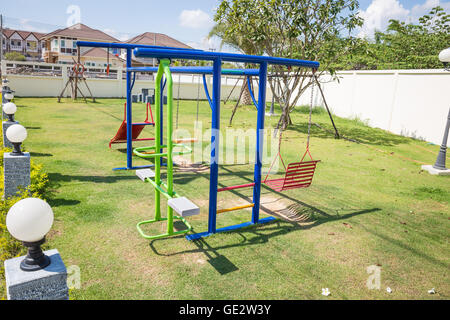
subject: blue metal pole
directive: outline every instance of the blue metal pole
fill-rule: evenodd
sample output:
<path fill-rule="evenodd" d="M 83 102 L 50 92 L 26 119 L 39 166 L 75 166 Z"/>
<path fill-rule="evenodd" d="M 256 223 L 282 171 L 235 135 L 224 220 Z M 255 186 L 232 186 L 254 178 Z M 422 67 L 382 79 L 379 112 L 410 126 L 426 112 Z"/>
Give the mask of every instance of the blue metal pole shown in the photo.
<path fill-rule="evenodd" d="M 257 224 L 259 221 L 260 199 L 261 189 L 261 183 L 262 163 L 264 140 L 264 131 L 265 109 L 266 90 L 267 72 L 267 62 L 263 62 L 260 64 L 259 85 L 258 110 L 257 115 L 256 150 L 256 156 L 254 174 L 254 179 L 253 200 L 254 206 L 252 210 L 252 223 Z"/>
<path fill-rule="evenodd" d="M 207 84 L 206 75 L 207 74 L 203 74 L 202 79 L 203 77 L 203 82 L 205 94 L 209 103 L 209 104 L 212 109 L 212 102 L 209 92 Z"/>
<path fill-rule="evenodd" d="M 132 67 L 132 51 L 130 47 L 127 50 L 126 65 L 127 63 L 126 81 L 127 95 L 126 99 L 127 103 L 126 115 L 127 119 L 127 169 L 132 169 L 132 130 L 132 101 L 131 97 L 132 93 L 131 80 L 132 82 L 131 76 L 131 72 L 127 69 Z"/>
<path fill-rule="evenodd" d="M 216 233 L 217 202 L 218 176 L 219 149 L 220 145 L 219 137 L 220 133 L 220 100 L 221 78 L 221 58 L 214 59 L 213 70 L 213 81 L 212 114 L 211 150 L 210 177 L 209 211 L 208 228 L 208 233 Z"/>

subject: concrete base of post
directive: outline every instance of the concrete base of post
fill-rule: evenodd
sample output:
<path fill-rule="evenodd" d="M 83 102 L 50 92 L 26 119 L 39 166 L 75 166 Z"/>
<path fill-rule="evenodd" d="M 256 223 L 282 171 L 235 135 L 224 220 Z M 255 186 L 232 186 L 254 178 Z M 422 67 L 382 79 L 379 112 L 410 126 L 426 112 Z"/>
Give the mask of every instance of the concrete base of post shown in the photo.
<path fill-rule="evenodd" d="M 20 270 L 20 264 L 25 257 L 20 257 L 7 260 L 4 262 L 7 293 L 8 300 L 68 300 L 67 270 L 57 249 L 43 252 L 51 259 L 50 265 L 40 271 L 28 272 Z"/>
<path fill-rule="evenodd" d="M 30 176 L 30 156 L 29 152 L 19 156 L 14 156 L 9 153 L 4 153 L 4 197 L 7 198 L 16 195 L 20 188 L 26 188 L 30 185 L 31 181 Z"/>
<path fill-rule="evenodd" d="M 422 165 L 422 170 L 424 170 L 428 172 L 433 175 L 450 175 L 450 169 L 437 169 L 432 166 L 433 165 Z"/>
<path fill-rule="evenodd" d="M 12 150 L 13 146 L 12 143 L 7 139 L 6 134 L 7 129 L 11 126 L 15 124 L 19 124 L 19 122 L 4 121 L 3 123 L 2 121 L 3 137 L 3 147 L 7 148 L 11 148 Z"/>

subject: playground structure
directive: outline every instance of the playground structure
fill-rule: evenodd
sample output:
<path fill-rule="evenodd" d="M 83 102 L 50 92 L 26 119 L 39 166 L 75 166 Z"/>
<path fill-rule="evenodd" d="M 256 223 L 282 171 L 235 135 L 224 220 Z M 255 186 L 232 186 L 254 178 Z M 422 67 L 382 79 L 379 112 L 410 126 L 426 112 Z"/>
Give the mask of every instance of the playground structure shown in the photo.
<path fill-rule="evenodd" d="M 63 89 L 58 97 L 58 102 L 60 102 L 70 84 L 71 92 L 71 98 L 76 101 L 78 97 L 78 92 L 82 96 L 85 102 L 87 102 L 87 99 L 80 87 L 80 84 L 83 83 L 87 89 L 93 102 L 95 102 L 95 98 L 92 93 L 88 85 L 84 74 L 86 70 L 83 64 L 75 62 L 71 69 L 69 69 L 69 73 L 68 80 L 63 88 Z M 78 60 L 79 62 L 79 57 Z"/>
<path fill-rule="evenodd" d="M 274 180 L 262 180 L 262 163 L 266 94 L 267 69 L 269 64 L 282 65 L 289 67 L 302 67 L 311 68 L 314 72 L 319 66 L 319 62 L 280 58 L 265 56 L 257 56 L 162 47 L 123 44 L 88 42 L 80 41 L 76 45 L 88 47 L 123 48 L 127 50 L 127 102 L 126 106 L 127 152 L 127 167 L 118 169 L 142 169 L 150 166 L 136 167 L 132 165 L 132 124 L 131 77 L 132 73 L 155 71 L 156 68 L 133 68 L 131 64 L 131 55 L 133 48 L 135 57 L 146 58 L 158 58 L 160 63 L 155 84 L 156 107 L 155 118 L 155 145 L 151 147 L 137 148 L 134 152 L 137 156 L 155 159 L 155 172 L 148 169 L 135 171 L 143 181 L 151 183 L 155 189 L 155 219 L 141 222 L 137 226 L 141 235 L 148 239 L 155 239 L 189 232 L 192 228 L 183 217 L 199 214 L 199 208 L 188 199 L 177 194 L 173 189 L 173 148 L 179 146 L 187 149 L 178 154 L 187 153 L 192 150 L 181 144 L 176 144 L 172 141 L 173 119 L 173 86 L 172 73 L 194 73 L 203 74 L 204 79 L 206 74 L 212 74 L 212 98 L 209 94 L 205 79 L 204 82 L 205 90 L 212 112 L 212 121 L 208 228 L 206 232 L 192 234 L 185 236 L 189 240 L 194 240 L 221 232 L 234 230 L 252 225 L 265 223 L 275 220 L 274 216 L 260 219 L 260 206 L 261 186 L 264 182 L 275 190 L 283 190 L 310 186 L 317 162 L 313 160 L 309 152 L 309 134 L 307 150 L 299 163 L 290 164 L 286 170 L 285 177 L 280 183 Z M 227 73 L 259 77 L 259 84 L 258 101 L 252 93 L 252 98 L 257 110 L 256 145 L 256 158 L 254 170 L 254 182 L 249 184 L 218 189 L 220 110 L 221 75 Z M 240 188 L 253 187 L 253 199 L 251 204 L 238 207 L 218 210 L 217 205 L 218 192 Z M 251 221 L 218 229 L 216 225 L 217 214 L 243 209 L 252 207 L 252 216 Z M 213 67 L 170 68 L 170 59 L 200 60 L 213 61 Z M 148 236 L 141 229 L 140 225 L 167 220 L 167 232 L 163 234 Z M 258 64 L 260 69 L 252 70 L 222 70 L 223 61 Z M 164 146 L 163 139 L 162 113 L 163 109 L 162 98 L 166 82 L 168 86 L 167 127 L 167 141 Z M 161 194 L 168 199 L 167 218 L 162 218 L 160 212 L 160 198 Z M 163 157 L 167 158 L 167 184 L 162 181 L 160 171 Z M 174 232 L 173 219 L 181 219 L 186 225 L 188 229 Z M 302 160 L 308 152 L 312 162 L 306 163 Z M 174 209 L 180 216 L 173 216 Z M 150 150 L 154 151 L 149 153 L 145 152 Z"/>

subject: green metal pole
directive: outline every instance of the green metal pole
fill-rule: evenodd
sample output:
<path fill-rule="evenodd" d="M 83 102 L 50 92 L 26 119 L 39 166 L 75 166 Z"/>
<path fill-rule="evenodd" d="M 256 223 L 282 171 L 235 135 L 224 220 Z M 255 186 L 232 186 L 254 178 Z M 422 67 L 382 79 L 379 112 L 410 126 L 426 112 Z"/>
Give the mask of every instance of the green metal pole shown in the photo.
<path fill-rule="evenodd" d="M 160 64 L 155 82 L 155 93 L 156 101 L 155 105 L 159 107 L 155 107 L 155 119 L 158 121 L 155 121 L 155 146 L 156 150 L 160 150 L 161 141 L 160 140 L 161 135 L 160 134 L 160 128 L 161 124 L 159 120 L 160 118 L 160 110 L 159 105 L 160 107 L 161 87 L 161 81 L 163 74 L 163 66 Z M 155 188 L 155 220 L 161 220 L 160 199 L 160 192 L 158 188 Z M 160 186 L 161 182 L 161 168 L 160 157 L 155 158 L 155 181 L 156 185 Z"/>
<path fill-rule="evenodd" d="M 173 81 L 170 69 L 170 60 L 164 59 L 159 63 L 163 65 L 164 69 L 165 76 L 167 80 L 167 95 L 168 99 L 167 104 L 167 191 L 170 196 L 173 197 L 173 161 L 172 157 L 173 149 L 173 143 L 172 138 L 173 134 Z M 173 234 L 173 210 L 169 205 L 167 208 L 167 231 L 168 235 Z"/>

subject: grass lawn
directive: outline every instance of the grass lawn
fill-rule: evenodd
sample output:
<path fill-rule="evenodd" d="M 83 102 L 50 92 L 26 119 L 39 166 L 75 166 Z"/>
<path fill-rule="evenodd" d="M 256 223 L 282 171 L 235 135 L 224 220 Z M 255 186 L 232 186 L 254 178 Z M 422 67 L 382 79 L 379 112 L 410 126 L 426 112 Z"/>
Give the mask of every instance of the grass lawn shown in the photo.
<path fill-rule="evenodd" d="M 361 144 L 340 140 L 316 127 L 312 128 L 311 151 L 314 157 L 321 160 L 310 188 L 276 193 L 264 186 L 262 215 L 291 213 L 295 221 L 277 220 L 272 223 L 217 235 L 192 243 L 181 237 L 151 241 L 141 238 L 136 229 L 136 222 L 152 218 L 154 194 L 151 185 L 142 183 L 132 171 L 111 171 L 115 167 L 124 166 L 126 156 L 123 149 L 108 149 L 107 144 L 119 127 L 123 114 L 123 100 L 99 99 L 97 103 L 65 102 L 58 104 L 55 99 L 17 98 L 17 119 L 28 128 L 29 136 L 25 143 L 33 158 L 44 165 L 52 184 L 53 194 L 50 202 L 55 214 L 55 224 L 48 237 L 49 247 L 59 249 L 66 266 L 77 265 L 81 268 L 81 289 L 71 291 L 72 299 L 449 299 L 449 261 L 450 177 L 433 176 L 421 171 L 419 162 L 433 164 L 439 147 L 367 127 L 361 122 L 337 118 L 336 123 L 342 134 L 365 143 Z M 209 170 L 195 172 L 180 169 L 175 175 L 175 190 L 201 206 L 201 215 L 188 218 L 197 233 L 207 230 Z M 300 109 L 292 114 L 293 125 L 284 135 L 283 156 L 287 162 L 295 161 L 305 150 L 308 114 Z M 220 166 L 219 186 L 249 182 L 252 178 L 253 164 Z M 238 110 L 233 128 L 250 129 L 256 126 L 256 110 L 249 105 Z M 196 101 L 181 101 L 180 127 L 192 131 L 196 113 Z M 219 194 L 219 206 L 244 204 L 253 191 L 244 189 Z M 218 216 L 218 227 L 249 221 L 252 212 L 248 209 Z M 369 290 L 366 286 L 367 268 L 372 265 L 381 266 L 381 290 Z M 206 102 L 201 102 L 199 118 L 207 130 L 210 125 L 210 109 Z M 226 131 L 232 107 L 232 103 L 222 106 L 222 132 Z M 322 126 L 331 129 L 327 114 L 318 111 L 313 114 L 313 120 Z M 144 106 L 135 104 L 135 121 L 144 120 Z M 276 126 L 277 117 L 266 117 L 266 127 Z M 331 297 L 321 296 L 321 288 L 330 288 Z M 147 127 L 145 136 L 153 136 L 152 129 Z M 147 160 L 135 159 L 135 164 L 145 164 Z M 426 292 L 434 287 L 437 294 L 431 295 Z M 392 294 L 386 293 L 386 286 L 392 288 Z"/>

